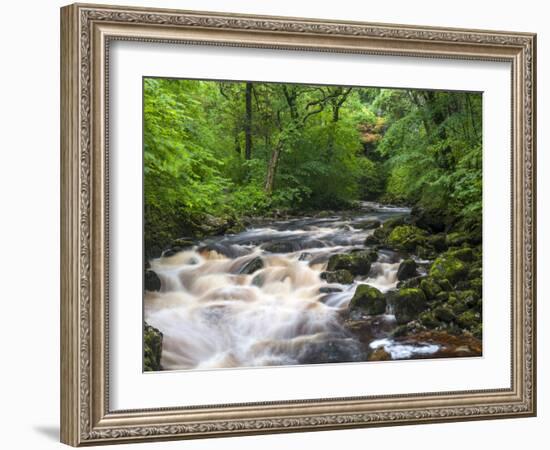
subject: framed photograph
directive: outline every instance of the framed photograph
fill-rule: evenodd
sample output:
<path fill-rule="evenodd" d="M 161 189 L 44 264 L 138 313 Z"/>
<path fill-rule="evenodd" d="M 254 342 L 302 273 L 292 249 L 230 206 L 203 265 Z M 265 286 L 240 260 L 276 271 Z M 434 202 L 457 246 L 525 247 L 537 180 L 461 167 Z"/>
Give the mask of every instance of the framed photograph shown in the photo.
<path fill-rule="evenodd" d="M 457 29 L 75 4 L 61 9 L 61 234 L 61 441 L 74 446 L 130 442 L 530 416 L 536 415 L 535 264 L 535 144 L 536 35 L 529 33 Z"/>

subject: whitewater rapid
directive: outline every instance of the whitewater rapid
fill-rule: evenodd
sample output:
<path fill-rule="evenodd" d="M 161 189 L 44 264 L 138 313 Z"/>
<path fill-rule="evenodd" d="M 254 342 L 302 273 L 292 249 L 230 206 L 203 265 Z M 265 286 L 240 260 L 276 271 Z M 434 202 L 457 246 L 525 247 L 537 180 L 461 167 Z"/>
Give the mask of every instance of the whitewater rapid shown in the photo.
<path fill-rule="evenodd" d="M 304 217 L 250 228 L 241 233 L 210 238 L 189 249 L 150 261 L 151 267 L 159 276 L 162 286 L 160 292 L 145 292 L 144 321 L 163 332 L 163 344 L 161 366 L 166 370 L 267 366 L 363 360 L 364 347 L 343 327 L 342 318 L 358 284 L 366 283 L 384 292 L 397 285 L 397 271 L 401 258 L 394 252 L 382 250 L 367 276 L 357 278 L 351 285 L 330 284 L 320 278 L 331 255 L 364 248 L 365 238 L 374 231 L 363 227 L 366 220 L 384 220 L 409 213 L 409 209 L 387 207 L 370 203 L 364 205 L 364 210 L 349 216 L 333 216 L 324 218 Z M 392 344 L 385 341 L 372 343 L 371 348 Z M 410 349 L 391 349 L 392 353 L 406 352 Z M 387 311 L 387 320 L 392 320 L 391 311 Z"/>

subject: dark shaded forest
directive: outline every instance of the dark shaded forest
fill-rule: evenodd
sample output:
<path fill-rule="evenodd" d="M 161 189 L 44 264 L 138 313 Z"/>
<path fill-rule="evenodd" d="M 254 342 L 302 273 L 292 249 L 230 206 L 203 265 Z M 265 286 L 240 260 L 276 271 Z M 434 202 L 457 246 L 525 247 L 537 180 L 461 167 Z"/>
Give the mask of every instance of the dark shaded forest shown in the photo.
<path fill-rule="evenodd" d="M 240 230 L 247 221 L 259 217 L 303 214 L 308 211 L 353 209 L 359 200 L 373 200 L 388 204 L 413 206 L 422 209 L 425 219 L 446 229 L 481 233 L 482 171 L 482 97 L 480 93 L 247 82 L 231 82 L 146 78 L 143 82 L 144 108 L 144 161 L 145 247 L 147 256 L 156 256 L 177 238 L 184 236 L 195 238 Z"/>

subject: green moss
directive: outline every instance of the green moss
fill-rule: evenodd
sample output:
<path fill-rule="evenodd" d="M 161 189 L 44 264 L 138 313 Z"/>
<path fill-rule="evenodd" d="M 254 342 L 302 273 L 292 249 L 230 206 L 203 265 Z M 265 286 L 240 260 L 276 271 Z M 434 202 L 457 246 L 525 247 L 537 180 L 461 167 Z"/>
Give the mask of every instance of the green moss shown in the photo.
<path fill-rule="evenodd" d="M 144 371 L 154 371 L 163 370 L 160 363 L 161 359 L 163 335 L 159 330 L 145 323 L 144 326 L 144 336 L 143 334 L 144 342 Z"/>
<path fill-rule="evenodd" d="M 446 245 L 449 247 L 459 247 L 468 242 L 469 239 L 467 234 L 463 232 L 453 232 L 446 235 Z"/>
<path fill-rule="evenodd" d="M 441 322 L 435 317 L 433 312 L 431 311 L 423 311 L 419 316 L 419 321 L 425 326 L 432 329 L 436 328 L 441 325 Z"/>
<path fill-rule="evenodd" d="M 437 251 L 441 252 L 447 249 L 446 239 L 446 235 L 442 233 L 439 234 L 428 236 L 428 244 Z"/>
<path fill-rule="evenodd" d="M 342 269 L 340 270 L 332 271 L 328 271 L 321 273 L 320 277 L 330 283 L 349 284 L 353 283 L 354 279 L 353 275 L 348 270 Z"/>
<path fill-rule="evenodd" d="M 371 263 L 377 260 L 377 253 L 372 251 L 360 251 L 347 254 L 339 254 L 331 256 L 328 262 L 327 269 L 328 271 L 347 270 L 354 275 L 367 275 L 370 269 Z"/>
<path fill-rule="evenodd" d="M 482 268 L 480 267 L 473 267 L 470 271 L 468 275 L 469 278 L 471 279 L 482 278 Z"/>
<path fill-rule="evenodd" d="M 418 245 L 423 245 L 426 241 L 426 232 L 412 225 L 401 225 L 394 228 L 387 239 L 387 244 L 396 249 L 409 252 L 413 252 Z"/>
<path fill-rule="evenodd" d="M 349 305 L 349 310 L 360 310 L 366 314 L 371 315 L 379 315 L 384 313 L 386 309 L 386 301 L 383 294 L 377 289 L 371 286 L 364 284 L 357 286 L 355 293 Z"/>
<path fill-rule="evenodd" d="M 438 283 L 432 278 L 427 278 L 421 279 L 420 287 L 424 292 L 428 300 L 435 300 L 438 294 L 442 292 L 442 290 Z"/>
<path fill-rule="evenodd" d="M 457 319 L 457 323 L 462 327 L 470 330 L 474 330 L 477 326 L 481 324 L 481 316 L 479 313 L 472 310 L 468 310 L 459 315 Z"/>
<path fill-rule="evenodd" d="M 434 315 L 438 320 L 449 323 L 455 320 L 455 315 L 452 310 L 449 306 L 444 305 L 436 308 L 433 310 Z"/>
<path fill-rule="evenodd" d="M 427 304 L 426 297 L 422 289 L 418 288 L 403 288 L 392 295 L 391 302 L 393 305 L 394 313 L 398 324 L 403 324 L 408 322 L 417 318 L 420 313 L 427 309 Z"/>
<path fill-rule="evenodd" d="M 444 279 L 438 279 L 437 282 L 443 291 L 449 292 L 453 290 L 453 288 L 451 284 L 448 279 L 442 278 Z"/>
<path fill-rule="evenodd" d="M 417 276 L 417 266 L 416 262 L 412 259 L 404 259 L 400 264 L 397 273 L 397 279 L 401 281 L 409 279 Z"/>
<path fill-rule="evenodd" d="M 479 297 L 483 296 L 482 295 L 482 279 L 480 278 L 476 278 L 471 280 L 470 281 L 470 288 L 476 292 Z"/>
<path fill-rule="evenodd" d="M 448 252 L 449 255 L 458 259 L 464 262 L 470 262 L 474 261 L 474 253 L 472 249 L 468 247 L 462 247 L 462 248 L 454 250 Z"/>
<path fill-rule="evenodd" d="M 472 290 L 465 290 L 463 291 L 457 291 L 456 293 L 457 297 L 470 307 L 477 305 L 477 304 L 480 299 L 480 297 L 476 291 Z"/>
<path fill-rule="evenodd" d="M 482 339 L 483 331 L 482 323 L 479 323 L 471 330 L 472 334 L 478 339 Z"/>
<path fill-rule="evenodd" d="M 443 280 L 444 279 L 448 280 L 450 283 L 455 284 L 466 277 L 468 273 L 468 266 L 461 260 L 447 253 L 437 258 L 432 265 L 429 272 L 432 277 Z"/>

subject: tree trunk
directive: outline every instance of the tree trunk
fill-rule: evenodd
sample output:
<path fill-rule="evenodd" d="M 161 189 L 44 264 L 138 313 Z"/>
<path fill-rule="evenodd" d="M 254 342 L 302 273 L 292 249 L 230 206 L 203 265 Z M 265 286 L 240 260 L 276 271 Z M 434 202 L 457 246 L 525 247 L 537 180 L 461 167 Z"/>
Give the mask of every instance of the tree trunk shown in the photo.
<path fill-rule="evenodd" d="M 252 82 L 246 82 L 245 97 L 246 108 L 245 127 L 245 159 L 250 161 L 252 152 L 252 137 L 251 133 L 252 125 Z"/>
<path fill-rule="evenodd" d="M 274 182 L 281 151 L 282 149 L 282 143 L 279 143 L 273 150 L 268 167 L 266 176 L 265 189 L 264 187 L 266 193 L 271 194 L 273 190 Z"/>

